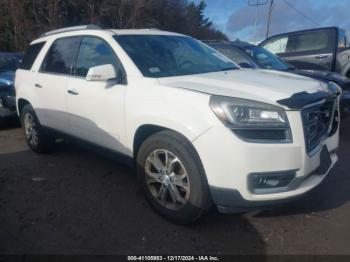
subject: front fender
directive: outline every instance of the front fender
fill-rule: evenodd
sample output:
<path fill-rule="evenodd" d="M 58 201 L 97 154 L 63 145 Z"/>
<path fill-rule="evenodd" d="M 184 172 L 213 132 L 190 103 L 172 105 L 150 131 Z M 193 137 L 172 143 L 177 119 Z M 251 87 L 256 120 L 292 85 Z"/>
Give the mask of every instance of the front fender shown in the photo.
<path fill-rule="evenodd" d="M 178 88 L 167 88 L 166 94 L 165 93 L 156 100 L 148 100 L 146 99 L 134 101 L 127 106 L 126 119 L 126 140 L 127 148 L 132 152 L 133 148 L 134 138 L 138 128 L 144 125 L 153 125 L 173 130 L 183 135 L 190 141 L 192 141 L 215 124 L 222 124 L 220 122 L 209 108 L 209 103 L 210 95 L 184 90 L 175 90 Z"/>

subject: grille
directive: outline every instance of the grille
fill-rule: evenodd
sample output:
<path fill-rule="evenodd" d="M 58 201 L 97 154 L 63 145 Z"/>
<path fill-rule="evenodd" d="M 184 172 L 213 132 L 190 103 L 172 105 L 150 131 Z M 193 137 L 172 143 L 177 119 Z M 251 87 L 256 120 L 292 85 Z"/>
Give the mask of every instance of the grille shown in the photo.
<path fill-rule="evenodd" d="M 305 107 L 302 111 L 302 117 L 303 121 L 305 138 L 307 152 L 310 153 L 318 147 L 322 140 L 329 136 L 332 130 L 335 112 L 336 110 L 336 96 L 328 99 L 324 100 Z"/>

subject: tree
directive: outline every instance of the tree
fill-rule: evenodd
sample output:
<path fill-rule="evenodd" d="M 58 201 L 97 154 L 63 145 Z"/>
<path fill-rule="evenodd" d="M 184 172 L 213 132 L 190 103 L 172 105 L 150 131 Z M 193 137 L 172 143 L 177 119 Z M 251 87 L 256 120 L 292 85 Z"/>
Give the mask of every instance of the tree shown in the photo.
<path fill-rule="evenodd" d="M 225 35 L 214 28 L 209 18 L 205 17 L 204 13 L 206 6 L 204 1 L 196 4 L 187 0 L 49 0 L 0 0 L 0 51 L 23 51 L 30 42 L 44 32 L 63 27 L 87 24 L 96 24 L 104 28 L 158 28 L 164 30 L 173 31 L 193 36 L 200 39 L 228 39 Z"/>

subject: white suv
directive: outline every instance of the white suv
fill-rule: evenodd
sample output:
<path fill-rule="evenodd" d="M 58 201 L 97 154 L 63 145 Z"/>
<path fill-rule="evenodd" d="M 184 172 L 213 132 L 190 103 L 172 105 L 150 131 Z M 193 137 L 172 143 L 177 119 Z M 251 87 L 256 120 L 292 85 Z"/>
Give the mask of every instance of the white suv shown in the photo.
<path fill-rule="evenodd" d="M 287 73 L 264 70 L 246 70 L 240 68 L 230 60 L 199 41 L 187 36 L 158 30 L 104 30 L 89 26 L 52 31 L 45 34 L 31 44 L 16 75 L 17 106 L 29 146 L 33 151 L 41 153 L 52 150 L 57 134 L 64 134 L 123 155 L 134 161 L 145 195 L 155 209 L 165 217 L 179 223 L 188 223 L 198 218 L 214 204 L 222 212 L 239 212 L 254 208 L 261 208 L 273 204 L 280 204 L 302 195 L 320 184 L 337 161 L 335 151 L 338 146 L 339 111 L 338 107 L 340 91 L 335 84 L 326 85 L 308 78 Z"/>

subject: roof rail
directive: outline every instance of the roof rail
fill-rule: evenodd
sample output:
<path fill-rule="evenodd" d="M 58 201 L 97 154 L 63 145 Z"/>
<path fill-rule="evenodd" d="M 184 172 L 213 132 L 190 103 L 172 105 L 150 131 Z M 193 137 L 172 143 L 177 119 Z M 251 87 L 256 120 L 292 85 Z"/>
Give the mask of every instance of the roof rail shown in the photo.
<path fill-rule="evenodd" d="M 54 30 L 41 34 L 39 38 L 44 37 L 60 33 L 73 31 L 82 30 L 89 30 L 87 29 L 94 30 L 101 30 L 102 28 L 96 25 L 90 24 L 89 25 L 75 26 L 71 27 L 67 27 Z"/>

